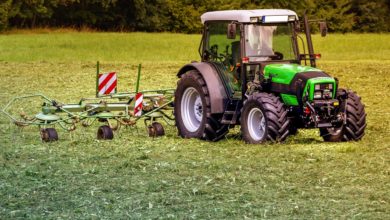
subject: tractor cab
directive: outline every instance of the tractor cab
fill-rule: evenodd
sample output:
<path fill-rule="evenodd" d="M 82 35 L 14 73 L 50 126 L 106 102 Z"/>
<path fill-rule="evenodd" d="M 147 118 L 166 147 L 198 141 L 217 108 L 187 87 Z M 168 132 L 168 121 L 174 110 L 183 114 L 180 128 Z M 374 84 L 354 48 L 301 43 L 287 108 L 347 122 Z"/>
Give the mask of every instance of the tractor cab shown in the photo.
<path fill-rule="evenodd" d="M 245 94 L 248 82 L 259 80 L 256 76 L 263 77 L 265 65 L 274 64 L 300 64 L 309 60 L 312 67 L 316 67 L 315 60 L 318 56 L 314 54 L 310 36 L 310 32 L 307 20 L 305 16 L 305 30 L 307 31 L 306 40 L 309 54 L 306 54 L 306 49 L 304 44 L 299 45 L 298 42 L 299 37 L 297 32 L 300 28 L 300 23 L 297 15 L 294 11 L 281 9 L 264 9 L 260 10 L 237 10 L 208 12 L 202 15 L 201 19 L 204 26 L 204 30 L 199 52 L 203 62 L 210 62 L 219 69 L 228 85 L 227 92 L 237 98 Z M 303 48 L 303 54 L 299 51 Z M 324 30 L 327 26 L 322 25 Z"/>

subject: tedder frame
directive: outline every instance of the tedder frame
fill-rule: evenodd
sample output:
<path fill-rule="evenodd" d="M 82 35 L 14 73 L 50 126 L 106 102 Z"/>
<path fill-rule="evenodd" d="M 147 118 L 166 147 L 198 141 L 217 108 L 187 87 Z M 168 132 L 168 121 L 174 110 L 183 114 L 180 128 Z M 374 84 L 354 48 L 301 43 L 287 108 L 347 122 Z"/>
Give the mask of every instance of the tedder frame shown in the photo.
<path fill-rule="evenodd" d="M 97 135 L 97 139 L 113 139 L 114 135 L 113 131 L 118 130 L 122 126 L 135 126 L 139 120 L 143 120 L 150 136 L 154 137 L 165 135 L 164 127 L 157 120 L 161 119 L 169 125 L 173 125 L 174 118 L 172 111 L 174 89 L 164 89 L 139 91 L 140 78 L 141 74 L 141 63 L 138 67 L 138 74 L 135 92 L 116 92 L 116 73 L 112 72 L 114 75 L 111 86 L 112 93 L 99 93 L 99 78 L 102 74 L 99 73 L 99 62 L 97 62 L 96 97 L 88 98 L 81 98 L 79 102 L 74 104 L 63 104 L 42 94 L 34 94 L 19 96 L 11 99 L 1 110 L 14 124 L 20 127 L 31 126 L 37 126 L 40 131 L 41 139 L 45 142 L 55 141 L 58 140 L 58 134 L 55 127 L 59 127 L 66 131 L 74 131 L 79 123 L 85 127 L 92 125 L 95 122 L 100 122 L 104 124 L 98 128 Z M 26 100 L 38 98 L 43 102 L 40 112 L 32 116 L 28 115 L 24 112 L 20 112 L 18 117 L 11 110 L 15 103 L 20 101 L 26 103 Z"/>

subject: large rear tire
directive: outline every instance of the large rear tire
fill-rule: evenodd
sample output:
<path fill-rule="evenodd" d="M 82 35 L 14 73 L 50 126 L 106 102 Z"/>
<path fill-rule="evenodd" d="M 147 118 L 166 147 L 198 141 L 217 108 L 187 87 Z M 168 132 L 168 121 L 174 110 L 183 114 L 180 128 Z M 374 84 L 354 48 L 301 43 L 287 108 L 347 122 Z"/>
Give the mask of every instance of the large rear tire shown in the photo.
<path fill-rule="evenodd" d="M 285 140 L 289 133 L 289 125 L 290 121 L 287 116 L 287 110 L 284 104 L 280 101 L 279 97 L 272 94 L 264 93 L 255 93 L 248 98 L 244 103 L 241 116 L 241 130 L 243 139 L 246 143 L 255 144 L 262 143 L 266 141 L 281 141 Z"/>
<path fill-rule="evenodd" d="M 361 101 L 361 97 L 359 97 L 356 93 L 352 91 L 348 91 L 347 94 L 348 98 L 344 100 L 341 104 L 341 111 L 345 112 L 344 116 L 347 122 L 339 127 L 331 128 L 320 128 L 320 135 L 323 137 L 324 141 L 330 142 L 353 141 L 357 141 L 361 139 L 364 135 L 364 131 L 366 126 L 366 117 L 365 108 Z M 338 96 L 343 96 L 346 90 L 339 89 L 338 92 Z"/>
<path fill-rule="evenodd" d="M 177 126 L 179 135 L 184 138 L 199 138 L 213 141 L 217 141 L 224 137 L 228 130 L 228 126 L 220 123 L 219 120 L 221 116 L 211 114 L 209 91 L 203 78 L 199 72 L 195 70 L 191 70 L 182 75 L 177 84 L 177 88 L 175 92 L 175 105 L 174 109 L 176 125 Z"/>

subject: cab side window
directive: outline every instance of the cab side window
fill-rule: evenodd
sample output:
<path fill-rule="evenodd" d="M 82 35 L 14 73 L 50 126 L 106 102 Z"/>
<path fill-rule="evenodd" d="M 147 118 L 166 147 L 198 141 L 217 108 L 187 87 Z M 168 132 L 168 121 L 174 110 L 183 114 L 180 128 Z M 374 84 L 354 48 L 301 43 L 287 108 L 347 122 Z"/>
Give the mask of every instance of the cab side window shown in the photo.
<path fill-rule="evenodd" d="M 240 31 L 236 32 L 236 39 L 227 39 L 227 29 L 229 22 L 213 22 L 208 24 L 208 29 L 207 27 L 208 34 L 208 39 L 206 43 L 206 52 L 208 56 L 208 60 L 219 63 L 224 64 L 225 67 L 230 69 L 233 66 L 235 66 L 240 57 Z"/>

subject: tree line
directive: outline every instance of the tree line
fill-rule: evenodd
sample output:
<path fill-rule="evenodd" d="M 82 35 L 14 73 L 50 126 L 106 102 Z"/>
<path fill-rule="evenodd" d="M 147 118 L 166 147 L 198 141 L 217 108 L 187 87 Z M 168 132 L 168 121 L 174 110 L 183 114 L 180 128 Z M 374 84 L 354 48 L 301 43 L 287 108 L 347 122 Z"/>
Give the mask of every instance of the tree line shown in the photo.
<path fill-rule="evenodd" d="M 0 0 L 0 31 L 15 28 L 55 27 L 88 28 L 105 31 L 136 31 L 159 32 L 165 31 L 170 32 L 199 33 L 201 29 L 200 15 L 208 11 L 218 10 L 241 9 L 284 8 L 295 10 L 300 17 L 305 13 L 312 19 L 325 19 L 328 23 L 329 32 L 390 32 L 390 0 L 378 0 L 374 1 L 358 0 L 239 0 Z"/>

